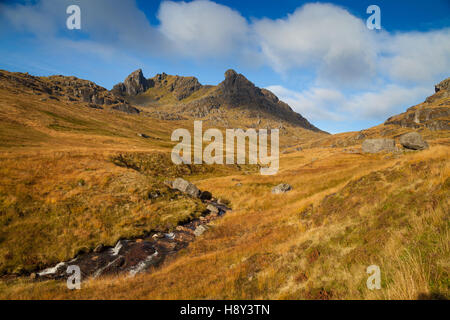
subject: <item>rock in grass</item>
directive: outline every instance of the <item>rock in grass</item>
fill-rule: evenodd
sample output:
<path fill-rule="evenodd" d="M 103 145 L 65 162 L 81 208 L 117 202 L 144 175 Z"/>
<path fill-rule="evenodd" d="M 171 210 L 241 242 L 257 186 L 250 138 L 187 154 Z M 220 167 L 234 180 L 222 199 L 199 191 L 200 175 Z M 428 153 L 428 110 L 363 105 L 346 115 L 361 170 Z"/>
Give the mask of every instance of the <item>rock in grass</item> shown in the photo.
<path fill-rule="evenodd" d="M 198 236 L 202 235 L 206 230 L 207 232 L 207 228 L 205 226 L 201 225 L 200 225 L 195 229 L 194 234 L 194 235 L 198 237 Z"/>
<path fill-rule="evenodd" d="M 384 151 L 387 152 L 392 152 L 396 151 L 395 142 L 395 140 L 391 139 L 368 139 L 363 142 L 362 147 L 362 151 L 365 153 L 376 153 Z"/>
<path fill-rule="evenodd" d="M 206 208 L 208 210 L 213 214 L 219 214 L 220 211 L 219 208 L 218 208 L 212 204 L 208 204 Z"/>
<path fill-rule="evenodd" d="M 193 184 L 181 178 L 177 178 L 172 183 L 172 188 L 180 191 L 193 197 L 198 198 L 200 195 L 200 190 Z"/>
<path fill-rule="evenodd" d="M 291 190 L 292 190 L 292 188 L 289 184 L 283 183 L 278 185 L 273 188 L 272 189 L 272 193 L 275 194 L 280 194 L 285 193 Z"/>
<path fill-rule="evenodd" d="M 428 148 L 429 147 L 427 142 L 423 140 L 421 135 L 417 132 L 411 132 L 406 134 L 405 134 L 400 137 L 400 143 L 404 148 L 414 150 L 423 150 Z"/>

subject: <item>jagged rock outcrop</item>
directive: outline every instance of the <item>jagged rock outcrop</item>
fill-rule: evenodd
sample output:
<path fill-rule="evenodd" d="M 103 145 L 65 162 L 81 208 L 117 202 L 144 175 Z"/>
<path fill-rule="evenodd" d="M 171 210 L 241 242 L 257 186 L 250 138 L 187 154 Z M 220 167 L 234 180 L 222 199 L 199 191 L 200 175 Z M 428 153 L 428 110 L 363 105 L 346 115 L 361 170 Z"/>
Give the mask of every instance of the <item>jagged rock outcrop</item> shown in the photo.
<path fill-rule="evenodd" d="M 450 78 L 447 78 L 435 86 L 435 91 L 436 93 L 441 92 L 450 92 Z"/>
<path fill-rule="evenodd" d="M 231 69 L 225 72 L 225 80 L 218 85 L 219 95 L 219 99 L 222 105 L 228 105 L 232 107 L 244 107 L 250 111 L 263 112 L 292 124 L 314 131 L 321 131 L 299 114 L 293 111 L 290 106 L 278 99 L 275 94 L 266 89 L 262 89 L 257 87 L 244 76 Z"/>
<path fill-rule="evenodd" d="M 139 110 L 129 105 L 124 98 L 113 93 L 91 81 L 80 79 L 73 76 L 66 76 L 58 75 L 46 77 L 42 77 L 32 76 L 28 74 L 8 72 L 0 70 L 0 80 L 5 80 L 0 82 L 0 87 L 7 86 L 9 91 L 20 93 L 27 93 L 35 95 L 44 96 L 40 101 L 46 101 L 49 99 L 57 101 L 67 101 L 75 103 L 84 103 L 85 106 L 95 109 L 104 109 L 104 106 L 112 106 L 113 109 L 128 113 L 138 114 Z M 48 94 L 48 98 L 44 97 Z"/>
<path fill-rule="evenodd" d="M 231 69 L 226 71 L 224 81 L 216 86 L 204 86 L 194 77 L 171 76 L 165 73 L 158 74 L 152 78 L 145 79 L 140 69 L 129 75 L 125 81 L 114 86 L 111 92 L 121 95 L 130 102 L 142 105 L 154 105 L 163 100 L 168 110 L 157 110 L 161 114 L 165 114 L 163 120 L 180 120 L 185 115 L 199 119 L 206 119 L 222 125 L 227 125 L 228 121 L 222 112 L 228 108 L 239 108 L 248 113 L 248 117 L 257 117 L 261 125 L 261 117 L 270 119 L 272 124 L 278 122 L 282 128 L 281 121 L 310 130 L 318 132 L 322 132 L 303 117 L 295 112 L 285 103 L 281 101 L 270 90 L 258 88 L 244 76 Z M 190 97 L 199 90 L 203 90 L 194 98 Z M 180 101 L 178 105 L 175 101 Z"/>
<path fill-rule="evenodd" d="M 153 79 L 148 79 L 153 82 L 153 86 L 158 87 L 162 87 L 167 86 L 167 88 L 174 96 L 177 100 L 181 100 L 187 98 L 202 87 L 197 78 L 193 77 L 169 76 L 166 73 L 156 75 Z"/>
<path fill-rule="evenodd" d="M 404 113 L 391 117 L 385 121 L 385 125 L 397 125 L 406 128 L 427 128 L 432 131 L 443 130 L 450 130 L 450 77 L 435 86 L 435 94 L 427 98 L 424 103 L 411 107 Z"/>
<path fill-rule="evenodd" d="M 151 82 L 149 81 L 143 76 L 142 69 L 138 69 L 130 74 L 123 82 L 118 84 L 113 87 L 112 92 L 121 95 L 125 95 L 134 96 L 144 92 L 151 86 Z"/>

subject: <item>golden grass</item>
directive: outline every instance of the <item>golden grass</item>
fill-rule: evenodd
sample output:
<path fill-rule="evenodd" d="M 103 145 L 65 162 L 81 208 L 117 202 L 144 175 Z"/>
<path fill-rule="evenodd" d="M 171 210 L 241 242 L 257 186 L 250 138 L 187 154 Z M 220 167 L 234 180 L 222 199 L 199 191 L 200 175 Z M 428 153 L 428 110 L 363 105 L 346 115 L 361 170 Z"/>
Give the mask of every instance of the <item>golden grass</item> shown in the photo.
<path fill-rule="evenodd" d="M 75 292 L 68 291 L 63 283 L 53 282 L 34 284 L 23 279 L 3 284 L 0 293 L 5 298 L 71 299 L 76 298 L 101 299 L 133 298 L 140 299 L 376 299 L 412 299 L 432 297 L 448 297 L 448 240 L 449 148 L 440 146 L 420 153 L 406 154 L 396 159 L 385 160 L 383 155 L 349 155 L 334 149 L 315 149 L 282 157 L 281 172 L 275 177 L 265 177 L 258 175 L 234 175 L 196 180 L 200 188 L 210 190 L 216 195 L 231 200 L 234 211 L 215 223 L 214 228 L 158 270 L 131 279 L 122 277 L 99 280 L 90 280 L 84 283 L 82 290 Z M 383 290 L 372 292 L 365 287 L 367 276 L 365 269 L 372 264 L 380 265 Z M 295 189 L 285 195 L 271 195 L 270 188 L 280 182 L 290 183 Z M 238 180 L 243 186 L 235 186 Z"/>
<path fill-rule="evenodd" d="M 95 110 L 72 103 L 61 102 L 43 103 L 35 97 L 13 95 L 4 90 L 0 106 L 4 111 L 0 117 L 0 267 L 2 271 L 28 271 L 71 257 L 79 250 L 89 249 L 99 243 L 112 244 L 119 238 L 137 236 L 152 228 L 169 228 L 186 217 L 195 216 L 202 208 L 198 201 L 182 197 L 169 201 L 174 195 L 160 183 L 168 176 L 187 176 L 203 190 L 211 191 L 215 196 L 230 201 L 233 211 L 215 222 L 211 229 L 172 259 L 156 270 L 133 278 L 119 277 L 85 281 L 80 291 L 69 291 L 62 281 L 33 282 L 24 277 L 0 280 L 0 299 L 356 299 L 408 299 L 449 297 L 449 194 L 450 182 L 448 133 L 429 133 L 431 148 L 425 151 L 392 155 L 347 154 L 342 148 L 322 148 L 339 140 L 357 145 L 352 133 L 326 137 L 299 130 L 289 138 L 281 138 L 284 146 L 306 145 L 318 147 L 282 155 L 279 174 L 272 176 L 262 176 L 253 168 L 224 166 L 175 168 L 167 160 L 167 152 L 171 149 L 170 134 L 173 129 L 183 127 L 192 130 L 192 121 L 162 121 L 147 117 Z M 382 275 L 382 290 L 372 292 L 366 288 L 366 267 L 372 264 L 380 265 Z M 293 190 L 283 195 L 271 195 L 271 187 L 283 182 L 293 186 Z M 159 189 L 164 196 L 158 201 L 148 200 L 148 191 Z M 130 166 L 121 167 L 114 163 L 120 153 Z M 381 135 L 382 127 L 371 128 L 369 137 Z M 388 127 L 393 136 L 405 129 Z M 148 134 L 150 139 L 138 138 L 139 131 Z"/>

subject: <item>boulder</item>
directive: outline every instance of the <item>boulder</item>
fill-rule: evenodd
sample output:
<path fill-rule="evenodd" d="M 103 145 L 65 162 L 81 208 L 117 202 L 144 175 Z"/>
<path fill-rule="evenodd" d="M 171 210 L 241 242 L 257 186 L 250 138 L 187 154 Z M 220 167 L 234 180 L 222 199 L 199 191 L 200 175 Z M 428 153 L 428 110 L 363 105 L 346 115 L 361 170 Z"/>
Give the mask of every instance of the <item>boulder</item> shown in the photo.
<path fill-rule="evenodd" d="M 220 210 L 215 206 L 211 204 L 208 204 L 206 208 L 208 210 L 213 214 L 219 214 Z"/>
<path fill-rule="evenodd" d="M 403 147 L 407 149 L 418 150 L 423 150 L 428 148 L 429 147 L 427 142 L 423 140 L 421 135 L 417 132 L 412 132 L 405 134 L 400 137 L 400 143 Z"/>
<path fill-rule="evenodd" d="M 180 191 L 193 197 L 198 198 L 200 195 L 200 190 L 193 184 L 181 178 L 177 178 L 172 183 L 172 188 Z"/>
<path fill-rule="evenodd" d="M 194 234 L 194 235 L 198 237 L 198 236 L 202 235 L 206 230 L 207 232 L 207 227 L 203 226 L 204 225 L 200 225 L 195 229 Z"/>
<path fill-rule="evenodd" d="M 376 153 L 384 151 L 385 152 L 392 152 L 396 151 L 395 142 L 395 140 L 391 139 L 368 139 L 363 142 L 362 147 L 362 151 L 365 153 Z"/>
<path fill-rule="evenodd" d="M 272 193 L 274 194 L 278 194 L 285 193 L 291 190 L 293 188 L 288 184 L 283 183 L 276 186 L 272 189 Z"/>

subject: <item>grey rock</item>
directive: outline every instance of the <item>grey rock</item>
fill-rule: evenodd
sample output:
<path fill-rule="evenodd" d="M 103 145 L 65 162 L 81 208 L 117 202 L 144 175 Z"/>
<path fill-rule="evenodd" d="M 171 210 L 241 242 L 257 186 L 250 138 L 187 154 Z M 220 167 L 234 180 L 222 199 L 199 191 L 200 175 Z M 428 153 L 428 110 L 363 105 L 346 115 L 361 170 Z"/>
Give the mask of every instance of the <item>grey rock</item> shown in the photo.
<path fill-rule="evenodd" d="M 172 188 L 180 191 L 193 197 L 198 198 L 200 195 L 200 190 L 193 184 L 181 178 L 177 178 L 172 184 Z"/>
<path fill-rule="evenodd" d="M 391 139 L 368 139 L 363 142 L 362 147 L 362 151 L 365 153 L 376 153 L 384 151 L 385 152 L 392 152 L 396 151 L 395 142 L 395 140 Z"/>
<path fill-rule="evenodd" d="M 194 235 L 198 237 L 199 236 L 201 236 L 206 230 L 207 232 L 207 228 L 205 226 L 201 225 L 200 225 L 195 229 L 194 234 Z"/>
<path fill-rule="evenodd" d="M 219 214 L 220 211 L 219 208 L 218 208 L 212 204 L 208 204 L 206 208 L 208 210 L 213 214 Z"/>
<path fill-rule="evenodd" d="M 423 150 L 428 148 L 429 147 L 427 142 L 423 140 L 421 135 L 419 133 L 415 132 L 412 132 L 405 134 L 400 137 L 400 144 L 405 148 L 413 150 Z"/>
<path fill-rule="evenodd" d="M 442 81 L 438 84 L 435 87 L 435 91 L 436 93 L 442 91 L 446 91 L 450 92 L 450 78 L 448 78 Z"/>
<path fill-rule="evenodd" d="M 141 69 L 138 69 L 130 74 L 124 81 L 123 83 L 120 83 L 114 86 L 112 90 L 113 93 L 124 95 L 125 94 L 131 96 L 135 96 L 146 91 L 150 86 L 149 82 L 144 77 Z"/>
<path fill-rule="evenodd" d="M 275 194 L 280 194 L 285 193 L 291 190 L 292 190 L 292 188 L 289 184 L 283 183 L 278 185 L 273 188 L 272 189 L 272 193 Z"/>

